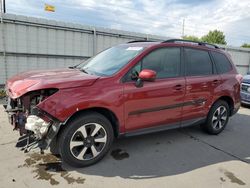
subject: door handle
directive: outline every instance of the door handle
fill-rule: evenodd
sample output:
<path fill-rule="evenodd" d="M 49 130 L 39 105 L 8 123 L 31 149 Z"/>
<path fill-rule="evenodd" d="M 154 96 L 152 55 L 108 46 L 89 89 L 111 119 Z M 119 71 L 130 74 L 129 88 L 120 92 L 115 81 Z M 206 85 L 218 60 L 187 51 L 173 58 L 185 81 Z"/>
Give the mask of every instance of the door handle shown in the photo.
<path fill-rule="evenodd" d="M 214 85 L 218 85 L 219 84 L 219 80 L 215 79 L 217 80 L 213 80 L 212 84 Z"/>
<path fill-rule="evenodd" d="M 175 88 L 173 89 L 178 90 L 180 90 L 184 87 L 180 84 L 177 85 L 173 87 Z"/>

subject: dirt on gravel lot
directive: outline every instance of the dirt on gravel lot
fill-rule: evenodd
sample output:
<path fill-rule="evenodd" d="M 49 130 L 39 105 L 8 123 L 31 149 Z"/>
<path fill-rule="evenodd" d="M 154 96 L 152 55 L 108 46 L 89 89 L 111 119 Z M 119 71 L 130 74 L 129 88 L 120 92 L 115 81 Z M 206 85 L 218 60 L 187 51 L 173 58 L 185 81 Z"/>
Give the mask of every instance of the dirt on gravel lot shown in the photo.
<path fill-rule="evenodd" d="M 249 145 L 250 141 L 250 109 L 246 108 L 241 108 L 239 112 L 231 118 L 227 127 L 220 135 L 216 136 L 207 135 L 200 130 L 199 126 L 176 130 L 172 130 L 163 132 L 116 140 L 108 155 L 99 163 L 90 167 L 77 169 L 68 166 L 61 162 L 61 159 L 46 152 L 42 156 L 37 149 L 26 154 L 15 146 L 19 136 L 17 132 L 13 132 L 11 127 L 8 122 L 7 115 L 2 107 L 0 108 L 0 188 L 47 187 L 115 187 L 190 187 L 250 187 L 250 149 Z"/>

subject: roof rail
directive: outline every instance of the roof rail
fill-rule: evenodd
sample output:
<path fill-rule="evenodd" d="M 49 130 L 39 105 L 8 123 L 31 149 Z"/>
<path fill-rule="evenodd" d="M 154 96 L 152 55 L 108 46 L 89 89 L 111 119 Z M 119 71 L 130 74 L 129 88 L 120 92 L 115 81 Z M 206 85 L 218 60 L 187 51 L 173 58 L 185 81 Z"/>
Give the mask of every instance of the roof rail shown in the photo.
<path fill-rule="evenodd" d="M 199 42 L 190 40 L 178 39 L 170 39 L 162 42 L 163 43 L 173 43 L 177 42 L 190 43 L 198 44 L 199 45 L 208 47 L 212 48 L 210 47 L 215 48 L 220 48 L 216 45 L 204 42 Z"/>
<path fill-rule="evenodd" d="M 144 42 L 154 42 L 156 41 L 146 40 L 133 40 L 135 41 L 130 41 L 126 43 L 131 43 Z"/>

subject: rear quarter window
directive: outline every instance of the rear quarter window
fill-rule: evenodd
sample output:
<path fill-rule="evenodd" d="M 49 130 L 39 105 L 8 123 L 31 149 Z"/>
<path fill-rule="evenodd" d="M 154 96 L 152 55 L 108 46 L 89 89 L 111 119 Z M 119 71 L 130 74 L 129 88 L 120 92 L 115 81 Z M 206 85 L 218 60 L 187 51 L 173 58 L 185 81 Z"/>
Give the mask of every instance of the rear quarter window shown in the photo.
<path fill-rule="evenodd" d="M 216 65 L 217 70 L 219 74 L 220 74 L 226 73 L 232 70 L 232 66 L 229 60 L 228 59 L 224 54 L 216 52 L 211 52 L 213 58 Z"/>

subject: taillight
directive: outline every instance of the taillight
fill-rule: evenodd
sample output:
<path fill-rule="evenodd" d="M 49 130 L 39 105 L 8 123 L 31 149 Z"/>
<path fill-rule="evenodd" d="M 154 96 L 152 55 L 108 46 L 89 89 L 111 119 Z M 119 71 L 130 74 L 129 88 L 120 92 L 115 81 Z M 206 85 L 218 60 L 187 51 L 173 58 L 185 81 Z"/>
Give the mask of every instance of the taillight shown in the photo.
<path fill-rule="evenodd" d="M 237 74 L 236 77 L 236 79 L 239 83 L 240 85 L 243 79 L 243 76 L 241 74 Z"/>

